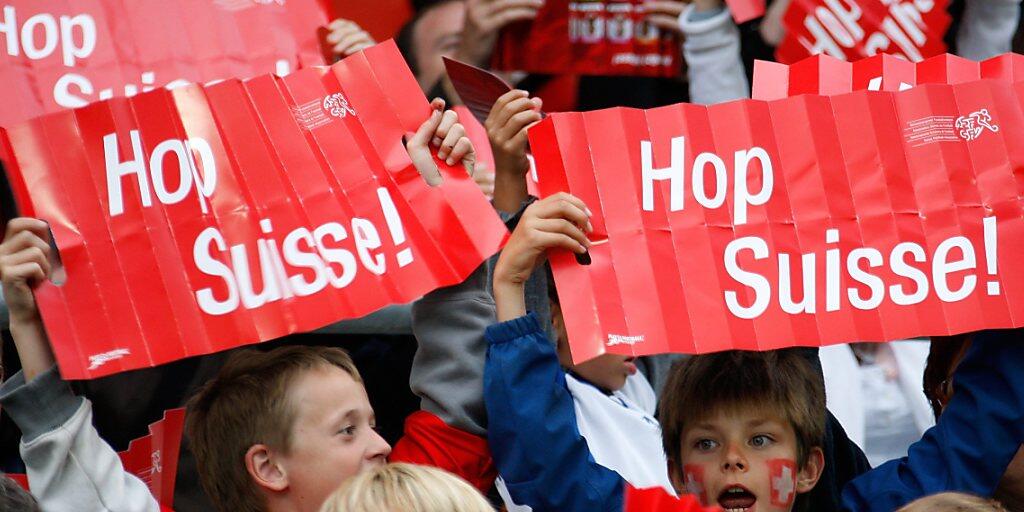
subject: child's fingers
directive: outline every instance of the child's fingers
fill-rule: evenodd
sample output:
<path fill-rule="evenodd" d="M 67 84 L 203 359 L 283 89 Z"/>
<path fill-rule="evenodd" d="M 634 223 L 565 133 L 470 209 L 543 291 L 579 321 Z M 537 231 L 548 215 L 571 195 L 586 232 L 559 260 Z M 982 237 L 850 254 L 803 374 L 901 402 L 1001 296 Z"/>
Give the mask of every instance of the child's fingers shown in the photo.
<path fill-rule="evenodd" d="M 589 219 L 589 212 L 580 200 L 568 194 L 560 193 L 542 202 L 536 214 L 537 218 L 561 218 L 566 219 L 579 226 L 585 226 L 588 233 L 593 229 Z"/>
<path fill-rule="evenodd" d="M 465 164 L 468 156 L 473 156 L 472 163 L 467 165 L 467 172 L 472 176 L 475 170 L 475 153 L 473 145 L 469 138 L 464 136 L 458 140 L 451 153 L 446 160 L 447 164 L 450 166 L 454 165 L 459 162 L 463 162 Z"/>
<path fill-rule="evenodd" d="M 48 259 L 46 251 L 41 250 L 37 247 L 30 247 L 13 254 L 3 256 L 0 260 L 1 267 L 3 270 L 3 279 L 9 282 L 13 280 L 28 279 L 36 277 L 44 278 L 49 275 L 51 269 L 51 265 Z M 32 271 L 31 266 L 36 266 L 42 271 L 42 275 L 38 276 Z"/>
<path fill-rule="evenodd" d="M 45 241 L 49 241 L 50 237 L 48 223 L 39 219 L 27 217 L 21 217 L 10 220 L 6 226 L 5 241 L 10 239 L 19 232 L 24 231 L 30 231 L 34 233 Z"/>
<path fill-rule="evenodd" d="M 24 230 L 17 233 L 6 241 L 0 246 L 0 254 L 13 254 L 26 249 L 34 247 L 43 251 L 46 256 L 50 251 L 50 244 L 33 231 Z"/>
<path fill-rule="evenodd" d="M 11 283 L 22 281 L 29 283 L 40 282 L 46 279 L 48 274 L 48 270 L 44 270 L 44 266 L 36 262 L 29 262 L 18 265 L 9 267 L 4 277 L 4 282 Z"/>
<path fill-rule="evenodd" d="M 374 44 L 374 42 L 368 34 L 362 31 L 359 31 L 348 35 L 343 38 L 335 45 L 334 49 L 335 53 L 349 55 Z"/>
<path fill-rule="evenodd" d="M 496 124 L 496 118 L 506 106 L 509 103 L 520 98 L 528 97 L 528 92 L 521 90 L 511 90 L 500 96 L 491 109 L 484 125 L 488 127 L 501 125 Z"/>
<path fill-rule="evenodd" d="M 526 111 L 531 111 L 534 104 L 528 97 L 522 97 L 514 100 L 508 104 L 495 116 L 494 123 L 494 128 L 499 131 L 508 124 L 512 117 L 520 113 Z"/>
<path fill-rule="evenodd" d="M 435 146 L 441 146 L 451 130 L 458 124 L 458 114 L 453 110 L 448 110 L 443 113 L 441 121 L 435 129 L 431 143 Z M 455 137 L 455 138 L 448 147 L 450 151 L 450 148 L 459 137 Z M 442 159 L 446 157 L 447 152 L 446 150 L 444 156 L 439 155 Z"/>
<path fill-rule="evenodd" d="M 429 117 L 418 129 L 413 136 L 407 140 L 407 146 L 411 150 L 413 146 L 427 148 L 433 136 L 441 122 L 442 118 L 440 111 L 434 110 Z"/>
<path fill-rule="evenodd" d="M 589 247 L 590 243 L 583 231 L 575 224 L 565 219 L 539 219 L 535 225 L 537 229 L 545 232 L 554 233 L 559 233 L 571 237 L 581 246 L 585 248 Z"/>
<path fill-rule="evenodd" d="M 537 246 L 546 250 L 557 248 L 561 248 L 576 253 L 585 253 L 587 249 L 576 240 L 570 236 L 560 233 L 556 233 L 541 231 L 536 231 L 534 234 Z"/>
<path fill-rule="evenodd" d="M 517 113 L 509 120 L 499 132 L 500 140 L 512 140 L 521 133 L 525 136 L 525 132 L 524 128 L 541 120 L 541 114 L 534 110 L 528 110 Z"/>
<path fill-rule="evenodd" d="M 444 135 L 441 138 L 440 146 L 437 154 L 439 159 L 443 160 L 447 160 L 451 154 L 452 150 L 460 139 L 466 136 L 466 132 L 463 126 L 457 122 L 457 118 L 445 131 Z"/>

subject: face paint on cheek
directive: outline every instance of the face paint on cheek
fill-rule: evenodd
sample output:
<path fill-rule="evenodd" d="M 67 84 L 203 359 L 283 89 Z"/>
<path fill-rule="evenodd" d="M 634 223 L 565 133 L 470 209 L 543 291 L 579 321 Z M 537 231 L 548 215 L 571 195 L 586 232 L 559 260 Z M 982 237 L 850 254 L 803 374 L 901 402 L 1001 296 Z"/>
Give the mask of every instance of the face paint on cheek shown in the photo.
<path fill-rule="evenodd" d="M 683 465 L 685 493 L 694 495 L 698 497 L 702 505 L 709 506 L 704 480 L 704 467 L 699 465 Z"/>
<path fill-rule="evenodd" d="M 792 460 L 786 459 L 772 459 L 767 461 L 769 478 L 769 483 L 771 491 L 771 505 L 781 507 L 788 507 L 792 505 L 795 499 L 796 493 L 797 469 L 796 463 Z"/>

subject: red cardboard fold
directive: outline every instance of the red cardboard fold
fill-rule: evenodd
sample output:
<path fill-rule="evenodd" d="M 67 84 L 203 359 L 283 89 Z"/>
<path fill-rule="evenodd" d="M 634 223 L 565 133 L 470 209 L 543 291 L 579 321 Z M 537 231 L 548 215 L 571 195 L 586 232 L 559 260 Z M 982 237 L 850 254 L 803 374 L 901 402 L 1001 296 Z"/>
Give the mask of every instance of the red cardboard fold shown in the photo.
<path fill-rule="evenodd" d="M 667 352 L 704 353 L 730 349 L 766 350 L 794 346 L 814 346 L 857 341 L 880 341 L 1024 326 L 1024 271 L 1014 261 L 1024 247 L 1022 207 L 1024 153 L 1017 144 L 1024 136 L 1024 85 L 998 80 L 975 80 L 952 85 L 928 84 L 900 92 L 857 91 L 829 96 L 807 94 L 770 101 L 745 100 L 706 107 L 683 104 L 648 110 L 619 108 L 585 113 L 555 113 L 529 132 L 543 197 L 565 190 L 581 198 L 594 213 L 590 265 L 580 265 L 568 251 L 550 253 L 558 290 L 573 290 L 560 296 L 574 359 L 579 362 L 604 353 L 643 355 Z M 810 66 L 807 70 L 817 77 L 821 67 Z"/>
<path fill-rule="evenodd" d="M 83 379 L 159 364 L 315 329 L 338 320 L 362 316 L 389 304 L 409 302 L 438 287 L 458 283 L 497 250 L 508 232 L 465 169 L 437 162 L 445 183 L 429 187 L 410 161 L 401 139 L 427 119 L 431 109 L 394 44 L 387 41 L 327 68 L 308 68 L 283 77 L 266 75 L 247 80 L 154 91 L 128 99 L 114 99 L 13 126 L 3 135 L 7 168 L 22 215 L 48 220 L 68 276 L 64 284 L 42 283 L 35 294 L 64 378 Z"/>

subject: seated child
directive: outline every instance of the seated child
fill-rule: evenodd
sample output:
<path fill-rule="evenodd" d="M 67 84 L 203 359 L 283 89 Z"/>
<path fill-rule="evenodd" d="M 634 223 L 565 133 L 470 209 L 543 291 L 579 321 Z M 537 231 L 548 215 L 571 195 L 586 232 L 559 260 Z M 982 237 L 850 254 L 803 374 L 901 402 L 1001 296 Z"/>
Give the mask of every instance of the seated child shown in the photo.
<path fill-rule="evenodd" d="M 561 193 L 529 205 L 494 269 L 494 291 L 499 323 L 487 329 L 488 348 L 484 379 L 484 397 L 488 415 L 488 440 L 503 483 L 506 503 L 541 510 L 621 510 L 623 479 L 636 488 L 662 487 L 668 492 L 673 492 L 660 442 L 660 429 L 653 415 L 656 402 L 653 391 L 630 357 L 606 354 L 580 364 L 572 363 L 557 297 L 551 294 L 552 323 L 558 339 L 554 342 L 547 337 L 536 316 L 526 314 L 524 286 L 544 250 L 553 246 L 584 253 L 587 243 L 582 226 L 588 226 L 587 211 L 578 199 Z"/>
<path fill-rule="evenodd" d="M 1006 508 L 994 500 L 988 500 L 967 494 L 957 493 L 942 493 L 919 499 L 898 510 L 897 512 L 1006 512 Z"/>
<path fill-rule="evenodd" d="M 362 473 L 348 480 L 328 498 L 320 512 L 490 512 L 494 510 L 479 492 L 465 481 L 452 474 L 433 467 L 399 463 L 382 466 Z"/>

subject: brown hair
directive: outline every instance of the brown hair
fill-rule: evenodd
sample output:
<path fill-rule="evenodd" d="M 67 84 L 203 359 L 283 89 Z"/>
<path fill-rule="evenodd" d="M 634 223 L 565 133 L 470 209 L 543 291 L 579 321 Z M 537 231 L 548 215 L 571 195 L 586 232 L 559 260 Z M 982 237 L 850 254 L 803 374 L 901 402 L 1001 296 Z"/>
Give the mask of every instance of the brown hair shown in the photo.
<path fill-rule="evenodd" d="M 437 468 L 400 463 L 385 465 L 359 474 L 349 479 L 327 499 L 319 512 L 493 512 L 494 510 L 480 493 L 468 483 L 457 476 Z"/>
<path fill-rule="evenodd" d="M 994 500 L 989 500 L 963 493 L 946 492 L 922 498 L 915 501 L 899 509 L 898 512 L 1006 512 L 1005 508 L 998 502 Z"/>
<path fill-rule="evenodd" d="M 769 407 L 790 423 L 796 434 L 799 463 L 801 467 L 806 463 L 813 448 L 822 446 L 824 442 L 826 412 L 824 382 L 821 372 L 796 348 L 764 352 L 732 351 L 696 356 L 678 363 L 672 371 L 666 384 L 659 405 L 659 416 L 663 437 L 663 445 L 670 464 L 681 464 L 681 436 L 688 427 L 722 411 L 731 411 L 743 408 L 761 409 Z"/>
<path fill-rule="evenodd" d="M 329 347 L 285 346 L 266 352 L 255 350 L 243 350 L 233 353 L 216 377 L 204 385 L 188 403 L 186 428 L 202 484 L 217 509 L 223 512 L 264 512 L 266 503 L 247 471 L 244 457 L 249 448 L 257 444 L 263 444 L 286 453 L 290 449 L 291 435 L 295 412 L 288 398 L 288 390 L 300 375 L 311 369 L 333 366 L 342 369 L 360 383 L 361 379 L 353 361 L 344 350 Z"/>

